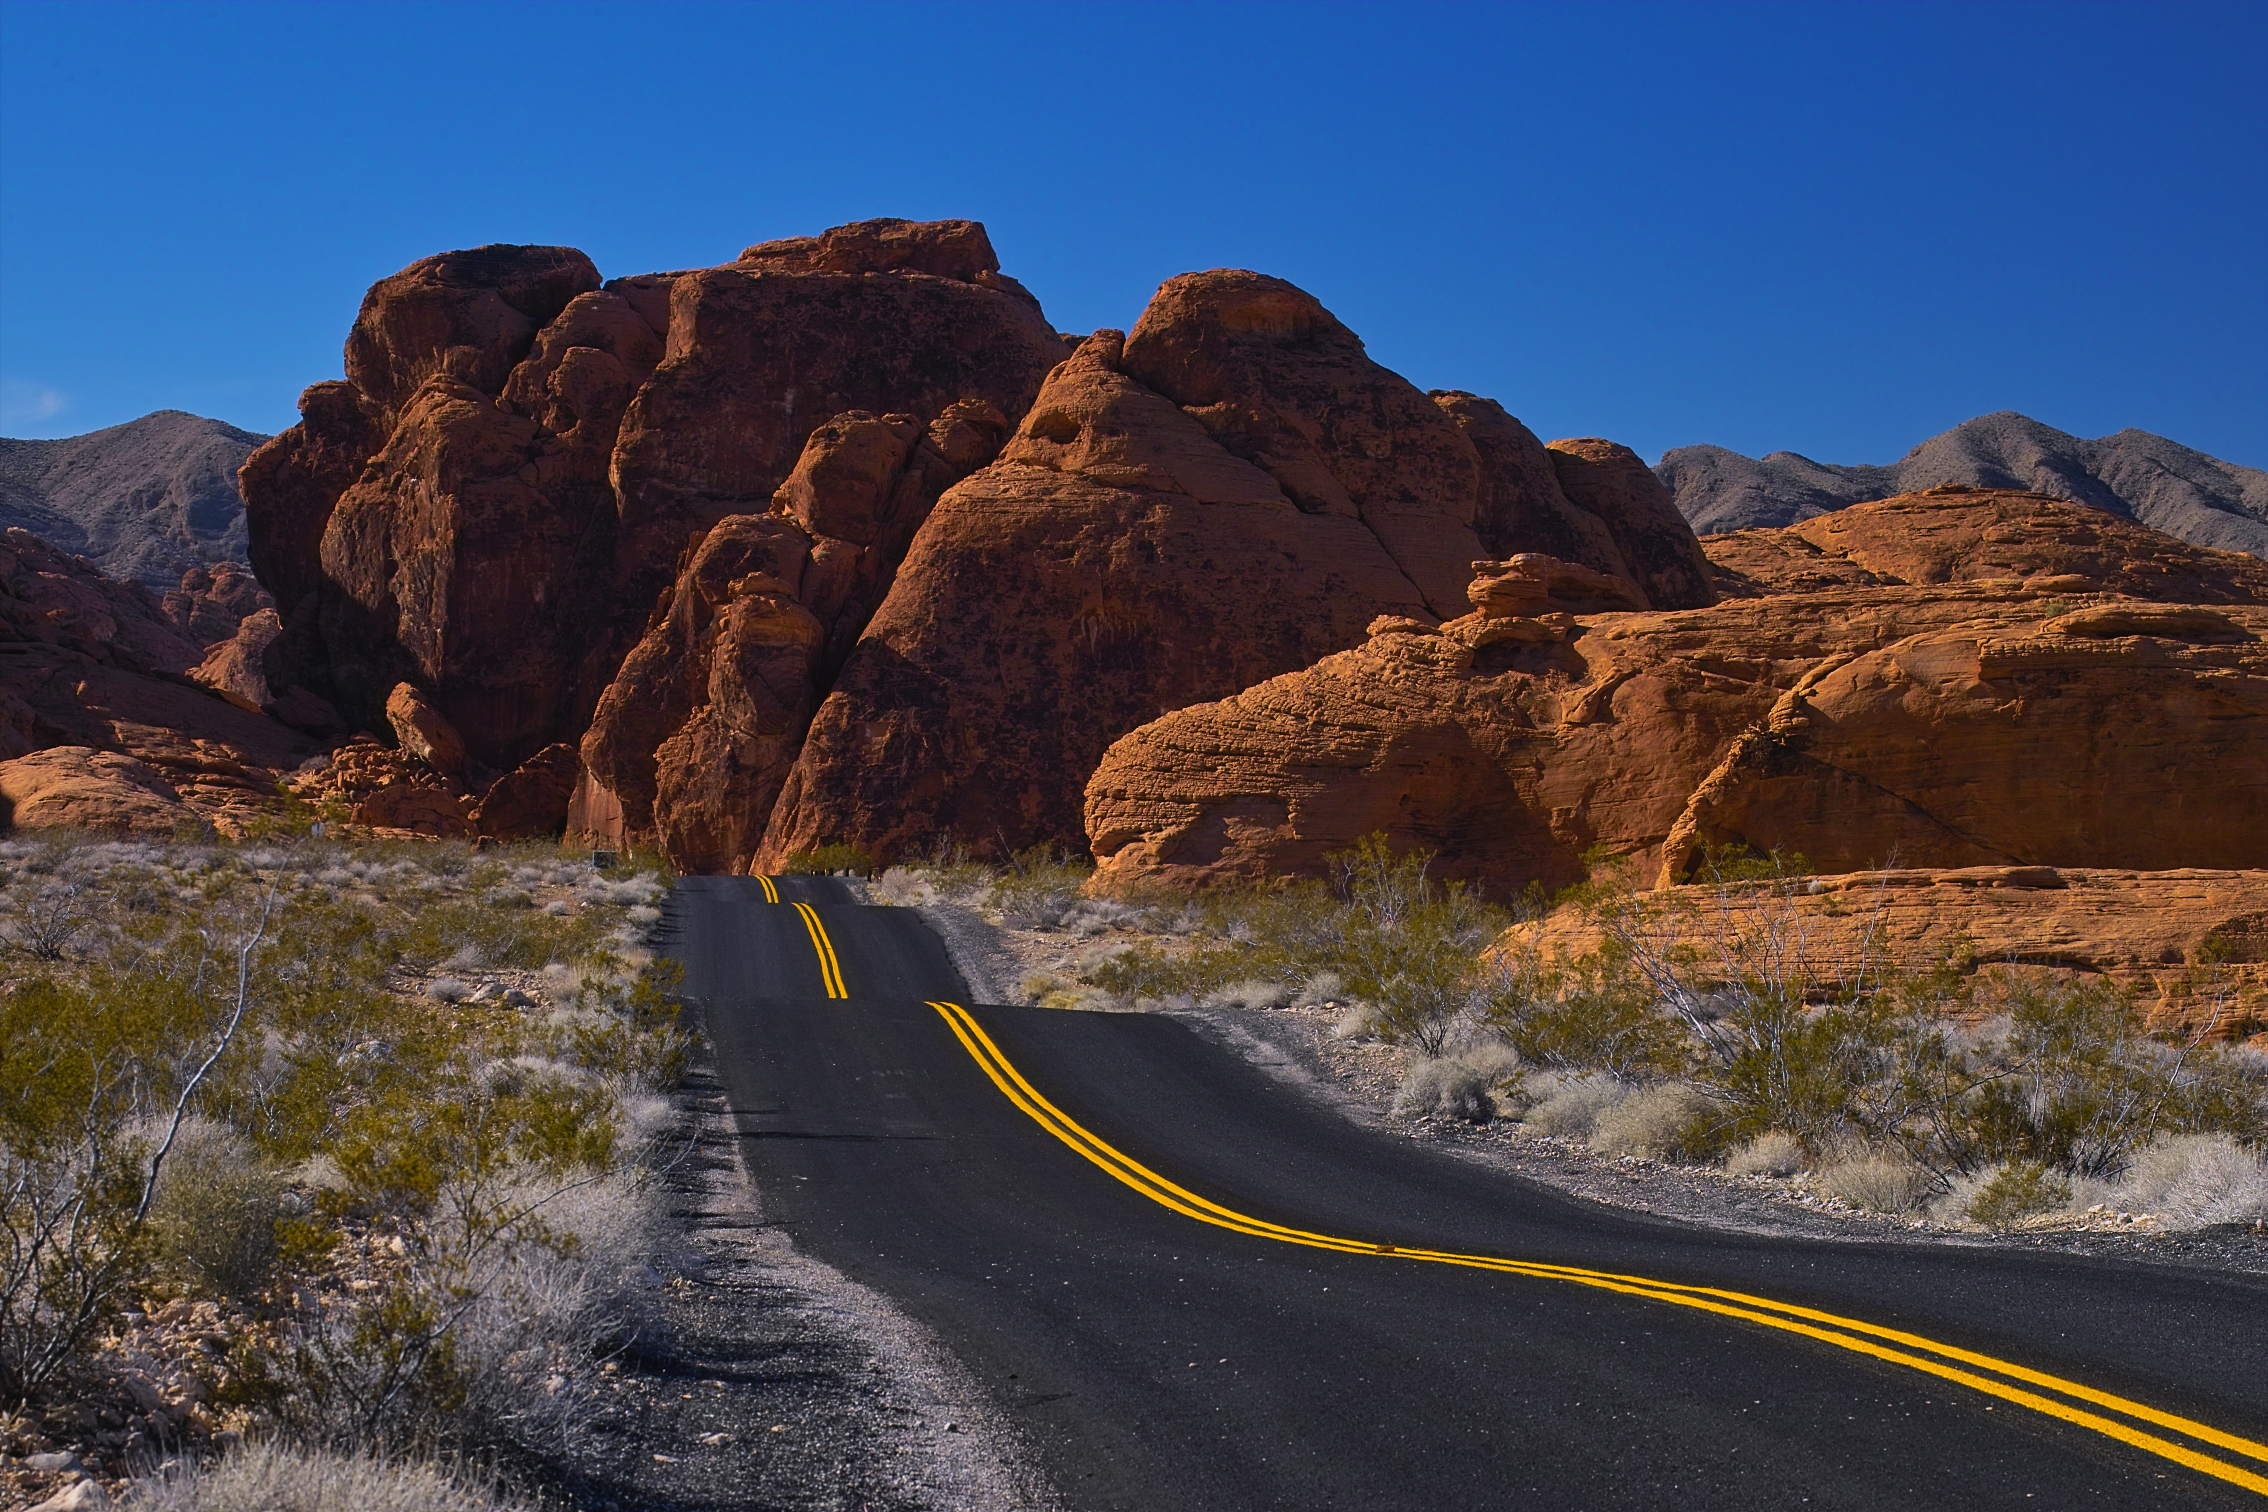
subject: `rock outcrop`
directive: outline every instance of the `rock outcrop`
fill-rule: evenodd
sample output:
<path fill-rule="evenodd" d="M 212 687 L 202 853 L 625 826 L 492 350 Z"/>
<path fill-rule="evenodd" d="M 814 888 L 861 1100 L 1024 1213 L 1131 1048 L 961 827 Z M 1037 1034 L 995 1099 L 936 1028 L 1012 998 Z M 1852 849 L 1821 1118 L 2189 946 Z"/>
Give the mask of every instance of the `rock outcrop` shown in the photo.
<path fill-rule="evenodd" d="M 1423 393 L 1374 362 L 1318 301 L 1283 281 L 1230 269 L 1169 280 L 1129 336 L 1104 332 L 1074 358 L 973 222 L 875 221 L 751 247 L 725 267 L 602 281 L 571 249 L 494 247 L 428 259 L 372 288 L 348 341 L 347 378 L 303 395 L 302 422 L 251 457 L 242 473 L 255 563 L 279 605 L 273 623 L 254 615 L 198 675 L 242 705 L 313 730 L 328 717 L 385 740 L 396 690 L 407 687 L 463 742 L 461 765 L 431 751 L 417 763 L 483 810 L 495 779 L 564 744 L 578 747 L 574 825 L 602 838 L 653 837 L 689 870 L 737 868 L 837 840 L 886 856 L 943 836 L 988 852 L 1080 840 L 1079 785 L 1110 740 L 1160 713 L 1296 667 L 1355 641 L 1381 612 L 1433 620 L 1461 612 L 1471 563 L 1559 545 L 1621 602 L 1658 608 L 1710 600 L 1693 537 L 1649 474 L 1603 442 L 1545 446 L 1489 400 Z"/>
<path fill-rule="evenodd" d="M 842 415 L 909 416 L 918 431 L 963 406 L 1006 429 L 1066 350 L 1028 294 L 1000 274 L 980 226 L 876 222 L 749 251 L 727 267 L 602 282 L 583 254 L 565 248 L 493 247 L 427 259 L 373 287 L 348 338 L 347 381 L 314 386 L 302 399 L 302 422 L 250 458 L 242 474 L 254 564 L 282 607 L 281 649 L 271 652 L 270 685 L 304 684 L 356 728 L 382 733 L 391 690 L 408 682 L 460 733 L 475 772 L 510 771 L 550 746 L 577 741 L 692 544 L 723 517 L 767 510 L 815 430 Z M 878 543 L 837 536 L 825 566 L 839 621 L 856 621 L 887 585 L 861 554 Z M 821 479 L 809 507 L 824 508 L 848 485 Z"/>
<path fill-rule="evenodd" d="M 178 588 L 165 593 L 161 602 L 164 614 L 190 642 L 207 649 L 234 637 L 245 620 L 256 613 L 275 610 L 274 601 L 249 569 L 234 562 L 223 562 L 193 567 L 183 573 Z"/>
<path fill-rule="evenodd" d="M 1439 852 L 1446 871 L 1506 892 L 1580 879 L 1584 850 L 1603 843 L 1666 883 L 1684 879 L 1707 848 L 1803 854 L 1818 870 L 1844 872 L 1882 864 L 2244 868 L 2268 865 L 2268 571 L 2251 557 L 2192 549 L 2155 532 L 2044 496 L 1947 491 L 1859 506 L 1794 529 L 1711 543 L 1720 576 L 1745 596 L 1681 613 L 1536 613 L 1566 570 L 1536 562 L 1486 565 L 1472 595 L 1484 612 L 1434 628 L 1411 618 L 1381 618 L 1362 647 L 1147 725 L 1111 747 L 1087 787 L 1087 831 L 1105 881 L 1203 882 L 1316 872 L 1324 854 L 1373 831 Z"/>
<path fill-rule="evenodd" d="M 1657 919 L 1682 923 L 1681 935 L 1708 959 L 1715 937 L 1729 928 L 1745 936 L 1772 931 L 1793 970 L 1832 977 L 1870 960 L 1926 971 L 1947 958 L 1968 971 L 2012 972 L 2024 978 L 2105 979 L 2134 993 L 2157 1028 L 2234 1039 L 2268 1032 L 2261 989 L 2268 986 L 2268 871 L 2156 870 L 1981 866 L 1966 868 L 1906 868 L 1808 877 L 1786 887 L 1744 883 L 1675 886 L 1642 901 Z M 1577 956 L 1604 945 L 1606 936 L 1586 910 L 1570 907 L 1512 929 L 1507 940 L 1558 958 Z"/>
<path fill-rule="evenodd" d="M 314 744 L 294 731 L 208 691 L 184 675 L 199 666 L 201 649 L 179 632 L 141 585 L 108 578 L 84 560 L 56 550 L 21 530 L 10 530 L 0 552 L 0 759 L 23 758 L 52 748 L 73 747 L 123 756 L 149 768 L 193 814 L 233 832 L 258 813 L 273 807 L 276 782 L 314 754 Z M 83 774 L 73 791 L 89 794 L 116 789 L 115 780 Z M 70 811 L 94 814 L 90 797 Z M 126 771 L 108 762 L 95 764 L 104 772 Z M 141 823 L 122 809 L 120 822 Z"/>
<path fill-rule="evenodd" d="M 59 746 L 0 763 L 0 827 L 23 830 L 62 829 L 169 839 L 209 828 L 182 801 L 170 784 L 149 766 L 127 755 L 80 746 Z"/>
<path fill-rule="evenodd" d="M 2070 435 L 2009 411 L 1976 418 L 1923 442 L 1897 463 L 1884 466 L 1820 464 L 1788 451 L 1753 459 L 1716 446 L 1681 447 L 1666 454 L 1655 469 L 1684 515 L 1703 533 L 1788 525 L 1847 506 L 1947 484 L 2045 492 L 2146 524 L 2195 545 L 2268 555 L 2268 472 L 2227 463 L 2136 428 L 2091 441 Z"/>
<path fill-rule="evenodd" d="M 1041 842 L 1080 847 L 1079 781 L 1116 737 L 1167 711 L 1228 692 L 1356 642 L 1381 614 L 1424 626 L 1461 611 L 1474 558 L 1515 553 L 1533 536 L 1587 542 L 1588 592 L 1625 604 L 1649 601 L 1613 532 L 1627 529 L 1653 558 L 1692 549 L 1694 538 L 1672 511 L 1639 517 L 1606 490 L 1586 509 L 1566 498 L 1547 449 L 1496 405 L 1464 395 L 1427 396 L 1364 356 L 1360 341 L 1309 295 L 1278 279 L 1220 270 L 1169 280 L 1130 335 L 1100 331 L 1054 372 L 998 461 L 941 498 L 876 617 L 816 715 L 754 859 L 758 867 L 833 841 L 888 858 L 949 840 L 995 856 Z M 1670 594 L 1709 600 L 1705 575 Z M 1683 544 L 1658 552 L 1647 532 L 1658 527 Z"/>

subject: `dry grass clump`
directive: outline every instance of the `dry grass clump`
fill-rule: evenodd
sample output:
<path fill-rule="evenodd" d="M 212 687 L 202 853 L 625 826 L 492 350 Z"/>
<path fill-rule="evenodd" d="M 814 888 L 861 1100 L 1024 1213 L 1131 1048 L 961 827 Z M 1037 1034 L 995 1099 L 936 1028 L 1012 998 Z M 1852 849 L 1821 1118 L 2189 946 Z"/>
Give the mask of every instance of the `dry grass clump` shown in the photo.
<path fill-rule="evenodd" d="M 1491 1090 L 1492 1079 L 1485 1070 L 1454 1058 L 1420 1058 L 1413 1058 L 1397 1093 L 1394 1111 L 1405 1116 L 1418 1116 L 1485 1124 L 1496 1115 Z"/>
<path fill-rule="evenodd" d="M 123 1512 L 518 1512 L 523 1504 L 499 1495 L 492 1487 L 450 1475 L 432 1465 L 259 1442 L 245 1445 L 206 1467 L 183 1463 L 157 1477 L 136 1482 L 121 1503 Z"/>
<path fill-rule="evenodd" d="M 1572 1139 L 1588 1139 L 1604 1112 L 1630 1095 L 1632 1088 L 1606 1075 L 1555 1073 L 1532 1078 L 1528 1089 L 1533 1101 L 1522 1116 L 1526 1127 L 1541 1134 Z"/>
<path fill-rule="evenodd" d="M 1715 1105 L 1695 1088 L 1678 1082 L 1640 1089 L 1600 1109 L 1594 1118 L 1589 1137 L 1592 1148 L 1606 1155 L 1640 1155 L 1662 1160 L 1692 1159 L 1705 1140 Z"/>
<path fill-rule="evenodd" d="M 2189 1135 L 2160 1140 L 2139 1153 L 2116 1193 L 2119 1206 L 2129 1211 L 2155 1213 L 2168 1227 L 2195 1228 L 2227 1223 L 2255 1223 L 2268 1218 L 2268 1162 L 2226 1135 Z"/>
<path fill-rule="evenodd" d="M 1921 1207 L 1930 1189 L 1929 1173 L 1909 1161 L 1891 1153 L 1869 1151 L 1825 1166 L 1817 1175 L 1814 1183 L 1820 1191 L 1859 1209 L 1889 1215 L 1906 1215 Z"/>
<path fill-rule="evenodd" d="M 1736 1176 L 1793 1176 L 1805 1168 L 1806 1153 L 1801 1142 L 1782 1130 L 1766 1130 L 1734 1149 L 1725 1160 L 1725 1171 Z"/>
<path fill-rule="evenodd" d="M 1260 978 L 1253 978 L 1229 984 L 1206 993 L 1197 1001 L 1205 1007 L 1232 1007 L 1249 1010 L 1279 1009 L 1288 1005 L 1295 996 L 1295 988 L 1286 983 Z"/>

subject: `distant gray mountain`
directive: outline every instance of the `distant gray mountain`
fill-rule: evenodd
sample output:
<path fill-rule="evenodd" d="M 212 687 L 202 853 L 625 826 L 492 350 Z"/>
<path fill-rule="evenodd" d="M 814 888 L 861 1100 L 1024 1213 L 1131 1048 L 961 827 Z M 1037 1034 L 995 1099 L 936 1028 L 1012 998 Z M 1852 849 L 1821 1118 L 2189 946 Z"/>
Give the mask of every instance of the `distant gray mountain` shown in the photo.
<path fill-rule="evenodd" d="M 58 440 L 0 439 L 0 526 L 25 528 L 62 550 L 87 558 L 112 577 L 137 580 L 159 591 L 179 586 L 183 572 L 194 565 L 246 561 L 246 530 L 235 474 L 243 460 L 268 438 L 183 411 L 163 410 L 106 430 Z"/>
<path fill-rule="evenodd" d="M 1670 450 L 1655 468 L 1698 533 L 1712 534 L 1758 526 L 1782 526 L 1853 504 L 1950 483 L 2046 492 L 2141 522 L 2196 545 L 2268 555 L 2268 472 L 2226 463 L 2137 428 L 2093 440 L 2068 435 L 2011 411 L 1976 418 L 1926 441 L 1889 466 L 1822 464 L 1787 451 L 1753 459 L 1714 445 Z"/>

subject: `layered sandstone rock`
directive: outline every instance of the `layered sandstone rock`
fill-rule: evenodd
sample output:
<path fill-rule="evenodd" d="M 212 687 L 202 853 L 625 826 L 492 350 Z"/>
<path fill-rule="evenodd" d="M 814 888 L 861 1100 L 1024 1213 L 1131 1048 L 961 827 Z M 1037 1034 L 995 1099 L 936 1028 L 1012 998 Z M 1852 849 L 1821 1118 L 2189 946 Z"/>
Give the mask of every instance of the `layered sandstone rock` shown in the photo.
<path fill-rule="evenodd" d="M 149 593 L 137 584 L 119 582 L 18 529 L 0 542 L 0 681 L 0 759 L 24 757 L 50 748 L 75 747 L 127 757 L 148 766 L 189 810 L 231 832 L 273 806 L 276 782 L 315 753 L 311 742 L 287 727 L 203 689 L 183 674 L 199 666 L 200 650 L 171 623 Z M 121 822 L 139 826 L 141 820 L 122 810 Z M 142 798 L 127 805 L 138 813 Z"/>
<path fill-rule="evenodd" d="M 1111 747 L 1087 787 L 1087 830 L 1105 879 L 1195 882 L 1317 872 L 1323 855 L 1373 831 L 1440 852 L 1446 871 L 1504 890 L 1580 879 L 1584 850 L 1602 843 L 1667 882 L 1685 877 L 1706 847 L 1801 853 L 1823 871 L 1881 865 L 2268 866 L 2268 577 L 2252 559 L 2190 548 L 2156 533 L 2037 495 L 1942 493 L 1855 507 L 1795 529 L 1838 527 L 1825 546 L 1751 539 L 1732 547 L 1751 596 L 1680 614 L 1477 615 L 1430 630 L 1412 619 L 1381 620 L 1364 646 L 1142 728 Z M 1799 591 L 1769 592 L 1773 572 L 1796 579 Z M 1490 601 L 1500 574 L 1486 573 L 1474 596 Z M 2167 608 L 2154 595 L 2214 604 Z"/>
<path fill-rule="evenodd" d="M 1537 537 L 1581 543 L 1584 605 L 1649 603 L 1604 518 L 1569 501 L 1540 442 L 1497 406 L 1465 394 L 1429 397 L 1367 358 L 1359 340 L 1310 296 L 1283 281 L 1226 269 L 1169 280 L 1128 337 L 1101 331 L 1052 376 L 997 462 L 941 499 L 884 605 L 818 713 L 767 829 L 758 866 L 837 840 L 887 858 L 947 839 L 993 855 L 1045 841 L 1076 849 L 1081 842 L 1077 784 L 1115 737 L 1164 712 L 1233 690 L 1356 642 L 1381 614 L 1423 625 L 1462 611 L 1475 557 L 1521 553 Z M 1670 531 L 1674 558 L 1694 540 L 1672 511 L 1666 524 L 1599 492 L 1620 529 Z"/>
<path fill-rule="evenodd" d="M 206 827 L 161 775 L 142 762 L 125 755 L 78 746 L 53 747 L 0 764 L 0 826 L 22 830 L 61 829 L 170 838 Z"/>
<path fill-rule="evenodd" d="M 1680 924 L 1668 937 L 1698 947 L 1705 961 L 1725 935 L 1779 939 L 1789 968 L 1823 982 L 1849 976 L 1868 962 L 1928 970 L 1949 959 L 1961 970 L 2036 978 L 2105 979 L 2133 992 L 2161 1028 L 2233 1039 L 2268 1032 L 2268 870 L 2112 870 L 2081 868 L 1983 866 L 1964 868 L 1912 868 L 1814 876 L 1783 886 L 1750 883 L 1675 886 L 1642 901 L 1653 918 Z M 1599 948 L 1607 939 L 1596 918 L 1581 908 L 1565 908 L 1511 931 L 1506 941 L 1564 960 Z"/>
<path fill-rule="evenodd" d="M 1311 297 L 1282 281 L 1228 269 L 1169 281 L 1128 338 L 1109 336 L 1033 400 L 1068 350 L 973 222 L 875 221 L 747 248 L 731 265 L 606 282 L 571 249 L 492 247 L 428 259 L 373 287 L 349 337 L 346 381 L 309 389 L 298 425 L 252 456 L 242 473 L 255 562 L 280 605 L 199 674 L 239 703 L 315 728 L 323 713 L 383 736 L 392 690 L 407 683 L 462 737 L 467 794 L 559 744 L 580 745 L 574 823 L 606 838 L 659 837 L 682 866 L 720 869 L 838 839 L 887 855 L 941 833 L 988 850 L 1079 840 L 1079 784 L 1110 738 L 1188 700 L 1218 696 L 1353 642 L 1376 614 L 1458 614 L 1473 561 L 1557 546 L 1644 606 L 1690 601 L 1659 565 L 1692 552 L 1691 531 L 1618 474 L 1574 499 L 1558 457 L 1497 406 L 1469 395 L 1427 396 L 1367 358 L 1358 339 Z"/>
<path fill-rule="evenodd" d="M 386 698 L 403 681 L 422 688 L 482 770 L 509 770 L 551 745 L 576 740 L 689 545 L 721 517 L 767 508 L 815 427 L 849 411 L 905 415 L 927 428 L 959 404 L 1008 424 L 1065 350 L 1027 293 L 1000 275 L 980 226 L 879 221 L 748 253 L 727 268 L 629 278 L 604 286 L 582 254 L 564 248 L 492 247 L 427 259 L 372 288 L 348 340 L 347 380 L 308 390 L 300 423 L 251 457 L 242 473 L 254 563 L 282 606 L 283 638 L 268 654 L 271 686 L 305 684 L 359 728 L 384 731 Z M 830 559 L 835 591 L 872 609 L 883 587 L 856 539 Z"/>

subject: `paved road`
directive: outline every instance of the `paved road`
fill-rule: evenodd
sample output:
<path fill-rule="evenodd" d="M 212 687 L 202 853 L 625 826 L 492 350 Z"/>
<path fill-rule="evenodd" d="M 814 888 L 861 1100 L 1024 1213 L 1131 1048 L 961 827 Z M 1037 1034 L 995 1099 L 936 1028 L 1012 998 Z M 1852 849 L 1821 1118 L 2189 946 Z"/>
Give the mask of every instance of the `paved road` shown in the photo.
<path fill-rule="evenodd" d="M 1167 1017 L 962 1006 L 966 993 L 940 944 L 911 911 L 857 906 L 822 879 L 684 881 L 671 914 L 688 993 L 701 1004 L 768 1210 L 803 1246 L 931 1325 L 996 1395 L 1072 1508 L 2120 1508 L 2260 1506 L 2268 1478 L 2268 1285 L 2260 1280 L 1981 1248 L 1806 1243 L 1713 1234 L 1587 1204 L 1346 1122 Z M 1515 1262 L 1499 1269 L 1381 1251 L 1385 1247 Z"/>

